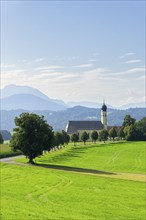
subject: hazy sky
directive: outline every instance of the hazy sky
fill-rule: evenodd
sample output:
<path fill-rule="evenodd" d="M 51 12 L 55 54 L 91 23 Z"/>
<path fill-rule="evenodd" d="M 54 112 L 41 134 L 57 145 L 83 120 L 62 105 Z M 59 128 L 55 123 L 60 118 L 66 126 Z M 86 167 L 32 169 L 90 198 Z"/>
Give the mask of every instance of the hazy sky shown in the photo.
<path fill-rule="evenodd" d="M 141 102 L 145 100 L 145 1 L 140 0 L 120 1 L 37 1 L 15 1 L 1 0 L 1 84 L 2 88 L 8 84 L 25 85 L 37 88 L 43 92 L 51 98 L 61 99 L 65 101 L 90 101 L 101 102 L 104 98 L 108 104 L 118 106 L 128 103 Z"/>

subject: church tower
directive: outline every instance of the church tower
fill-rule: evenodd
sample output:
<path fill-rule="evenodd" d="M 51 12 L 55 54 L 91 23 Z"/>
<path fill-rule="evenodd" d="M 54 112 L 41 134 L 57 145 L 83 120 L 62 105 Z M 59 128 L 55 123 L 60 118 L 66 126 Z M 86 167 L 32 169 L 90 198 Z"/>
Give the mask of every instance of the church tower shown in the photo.
<path fill-rule="evenodd" d="M 104 101 L 101 109 L 101 121 L 104 126 L 104 129 L 107 129 L 107 105 L 106 107 L 105 103 Z"/>

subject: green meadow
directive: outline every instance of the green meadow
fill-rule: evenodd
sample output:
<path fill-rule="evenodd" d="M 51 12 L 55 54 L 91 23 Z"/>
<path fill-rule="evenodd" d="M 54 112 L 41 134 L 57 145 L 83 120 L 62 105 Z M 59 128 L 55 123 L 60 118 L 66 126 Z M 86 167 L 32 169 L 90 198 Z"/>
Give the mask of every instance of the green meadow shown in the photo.
<path fill-rule="evenodd" d="M 42 157 L 35 159 L 36 163 L 43 164 L 51 164 L 67 166 L 75 167 L 80 168 L 86 168 L 111 172 L 119 172 L 142 173 L 146 172 L 145 154 L 146 155 L 146 142 L 124 142 L 116 143 L 104 143 L 100 144 L 86 143 L 86 146 L 82 143 L 78 143 L 77 146 L 70 144 L 64 148 L 60 150 L 54 152 L 48 153 Z M 28 160 L 24 159 L 22 160 L 26 162 Z"/>
<path fill-rule="evenodd" d="M 124 220 L 144 220 L 146 215 L 145 208 L 145 182 L 117 179 L 102 176 L 86 174 L 82 172 L 75 172 L 56 169 L 51 169 L 47 168 L 47 165 L 82 168 L 107 171 L 112 172 L 124 172 L 142 174 L 145 172 L 145 142 L 125 142 L 123 143 L 91 144 L 82 145 L 82 143 L 78 143 L 76 147 L 71 144 L 60 150 L 54 151 L 36 159 L 36 162 L 40 165 L 34 166 L 28 166 L 25 159 L 19 159 L 23 164 L 9 164 L 1 163 L 1 219 L 4 220 L 18 219 L 25 220 L 69 220 L 115 220 L 119 219 Z M 46 165 L 46 168 L 41 166 Z"/>
<path fill-rule="evenodd" d="M 11 157 L 9 156 L 14 156 L 22 154 L 20 151 L 14 152 L 12 150 L 8 143 L 8 141 L 3 144 L 0 144 L 0 158 Z"/>

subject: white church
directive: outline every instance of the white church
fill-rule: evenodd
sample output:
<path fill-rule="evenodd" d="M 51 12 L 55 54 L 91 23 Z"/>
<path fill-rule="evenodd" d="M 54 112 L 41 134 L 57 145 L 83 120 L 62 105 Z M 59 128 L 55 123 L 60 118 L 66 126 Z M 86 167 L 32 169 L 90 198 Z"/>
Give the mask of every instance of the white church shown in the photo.
<path fill-rule="evenodd" d="M 102 130 L 103 129 L 108 129 L 107 122 L 107 107 L 104 102 L 101 108 L 101 121 L 69 121 L 66 127 L 66 129 L 67 133 L 71 135 L 72 134 L 74 133 L 79 134 L 84 131 L 89 132 L 87 133 L 91 133 L 94 130 L 98 131 L 97 132 Z M 110 125 L 109 127 L 111 127 Z"/>

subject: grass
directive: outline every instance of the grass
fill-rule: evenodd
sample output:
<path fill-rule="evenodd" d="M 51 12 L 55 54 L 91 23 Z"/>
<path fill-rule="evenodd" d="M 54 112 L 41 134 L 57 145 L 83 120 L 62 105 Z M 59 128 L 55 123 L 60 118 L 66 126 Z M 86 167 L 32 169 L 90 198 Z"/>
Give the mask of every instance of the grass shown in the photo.
<path fill-rule="evenodd" d="M 1 171 L 1 220 L 9 220 L 13 219 L 18 220 L 68 220 L 113 220 L 121 219 L 122 220 L 145 220 L 145 184 L 141 182 L 122 180 L 93 176 L 89 176 L 77 173 L 72 173 L 61 171 L 53 170 L 32 166 L 21 166 L 5 164 L 2 164 Z"/>
<path fill-rule="evenodd" d="M 1 163 L 1 219 L 4 220 L 60 220 L 129 220 L 144 220 L 146 215 L 145 183 L 137 180 L 138 179 L 128 180 L 114 178 L 112 173 L 107 177 L 104 176 L 104 172 L 99 175 L 101 176 L 88 175 L 83 172 L 82 173 L 53 169 L 49 169 L 39 166 L 28 166 L 26 163 L 26 159 L 17 159 L 18 161 L 25 162 L 21 165 Z M 89 143 L 84 146 L 81 142 L 75 147 L 71 144 L 63 149 L 49 153 L 35 160 L 40 165 L 45 165 L 60 166 L 76 168 L 100 170 L 112 172 L 114 171 L 134 173 L 145 173 L 145 142 L 125 142 L 123 143 L 89 144 Z"/>
<path fill-rule="evenodd" d="M 48 153 L 42 157 L 35 160 L 37 163 L 44 164 L 51 164 L 67 166 L 92 169 L 113 172 L 120 172 L 141 173 L 145 173 L 146 169 L 146 142 L 126 142 L 120 143 L 116 143 L 96 144 L 89 144 L 83 145 L 85 144 L 80 143 L 75 147 L 71 144 L 63 149 L 50 153 Z M 26 159 L 22 159 L 25 161 L 26 163 Z M 19 161 L 22 161 L 20 158 Z"/>
<path fill-rule="evenodd" d="M 0 158 L 11 157 L 9 156 L 14 156 L 22 154 L 20 151 L 14 152 L 12 150 L 9 145 L 10 144 L 0 144 Z"/>

